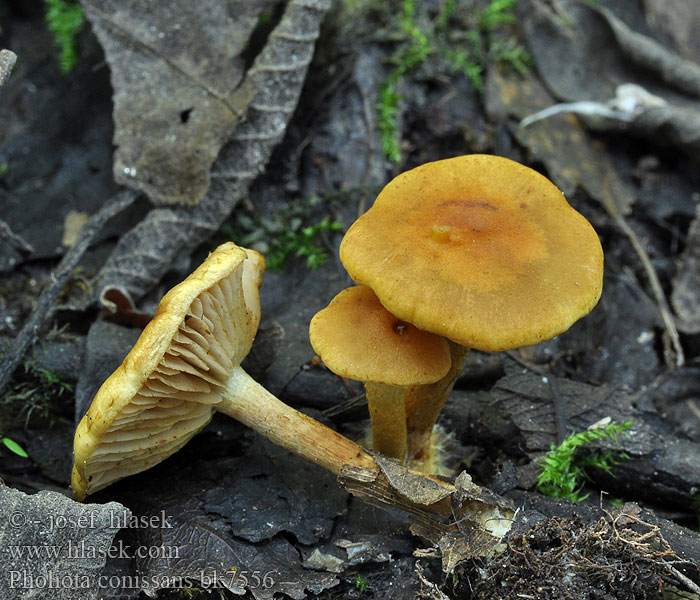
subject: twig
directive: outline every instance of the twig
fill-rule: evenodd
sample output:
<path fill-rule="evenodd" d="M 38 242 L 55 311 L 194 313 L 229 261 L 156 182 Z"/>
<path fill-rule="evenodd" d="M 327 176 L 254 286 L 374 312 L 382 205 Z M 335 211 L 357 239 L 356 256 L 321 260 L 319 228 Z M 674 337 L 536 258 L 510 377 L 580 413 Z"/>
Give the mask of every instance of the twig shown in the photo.
<path fill-rule="evenodd" d="M 627 222 L 614 200 L 615 194 L 610 178 L 606 178 L 604 184 L 605 189 L 607 193 L 607 197 L 602 203 L 604 207 L 613 220 L 627 237 L 641 261 L 645 270 L 667 334 L 663 339 L 664 349 L 664 358 L 667 365 L 670 369 L 681 367 L 685 362 L 684 353 L 678 332 L 664 292 L 656 272 L 644 247 L 634 231 Z"/>
<path fill-rule="evenodd" d="M 564 440 L 567 436 L 566 416 L 561 393 L 555 377 L 549 376 L 547 378 L 552 394 L 552 399 L 553 403 L 556 428 L 556 440 L 558 445 L 561 445 Z"/>
<path fill-rule="evenodd" d="M 17 55 L 13 52 L 9 50 L 4 49 L 0 51 L 0 87 L 4 86 L 12 71 L 12 69 L 17 59 Z"/>
<path fill-rule="evenodd" d="M 0 240 L 4 241 L 10 245 L 22 255 L 26 257 L 34 253 L 35 251 L 31 245 L 19 235 L 13 232 L 9 225 L 4 220 L 0 219 Z"/>
<path fill-rule="evenodd" d="M 425 577 L 423 568 L 420 561 L 416 561 L 415 570 L 417 576 L 425 590 L 421 590 L 420 596 L 424 598 L 428 598 L 431 600 L 449 600 L 449 597 L 440 590 L 438 585 L 430 581 Z"/>
<path fill-rule="evenodd" d="M 639 257 L 644 267 L 667 333 L 668 340 L 664 339 L 664 355 L 666 363 L 670 368 L 682 367 L 685 362 L 684 354 L 677 329 L 664 292 L 656 272 L 645 249 L 636 234 L 621 215 L 617 213 L 612 215 L 620 228 L 628 238 Z"/>
<path fill-rule="evenodd" d="M 666 567 L 668 571 L 688 588 L 692 593 L 700 594 L 700 587 L 692 580 L 670 564 L 666 563 Z"/>
<path fill-rule="evenodd" d="M 4 389 L 12 375 L 28 350 L 33 344 L 42 326 L 49 318 L 53 312 L 56 301 L 63 288 L 69 279 L 85 251 L 106 222 L 127 208 L 137 197 L 137 192 L 130 190 L 126 190 L 119 193 L 111 199 L 97 212 L 90 217 L 81 230 L 79 236 L 74 245 L 69 248 L 52 274 L 49 283 L 42 292 L 35 308 L 31 315 L 15 339 L 4 360 L 0 365 L 0 394 Z"/>

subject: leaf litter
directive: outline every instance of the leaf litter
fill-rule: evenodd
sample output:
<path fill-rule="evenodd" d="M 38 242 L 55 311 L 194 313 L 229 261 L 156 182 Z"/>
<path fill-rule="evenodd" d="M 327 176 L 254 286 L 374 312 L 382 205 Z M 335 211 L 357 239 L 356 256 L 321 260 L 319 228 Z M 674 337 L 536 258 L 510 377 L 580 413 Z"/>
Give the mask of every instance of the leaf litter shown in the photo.
<path fill-rule="evenodd" d="M 627 216 L 632 211 L 637 210 L 636 199 L 633 192 L 624 189 L 629 183 L 616 175 L 617 165 L 611 162 L 603 163 L 603 168 L 596 164 L 592 167 L 585 163 L 577 163 L 577 158 L 558 161 L 553 158 L 557 151 L 557 145 L 550 149 L 546 145 L 546 135 L 528 138 L 521 131 L 516 134 L 523 146 L 531 149 L 535 161 L 540 159 L 539 151 L 544 147 L 550 153 L 543 162 L 557 177 L 557 182 L 570 194 L 574 192 L 576 188 L 581 187 L 593 197 L 606 202 L 606 208 L 614 210 Z M 175 253 L 172 249 L 176 246 L 180 247 L 189 234 L 183 233 L 192 225 L 188 217 L 180 219 L 180 216 L 187 213 L 178 208 L 157 213 L 163 217 L 158 223 L 172 240 L 166 240 L 166 252 L 161 256 L 155 256 L 155 262 L 161 261 L 161 264 L 154 267 L 148 267 L 148 276 L 141 281 L 129 280 L 126 272 L 121 274 L 125 279 L 131 286 L 135 298 L 140 297 L 144 290 L 157 281 L 165 268 L 163 265 L 169 265 Z M 142 248 L 148 249 L 149 253 L 145 253 L 131 265 L 135 274 L 139 267 L 139 261 L 144 262 L 152 249 L 160 246 L 151 240 L 145 241 L 148 236 L 144 235 L 143 245 L 135 244 L 131 248 L 136 248 L 138 253 Z M 571 170 L 573 164 L 578 170 L 578 164 L 584 164 L 590 170 L 582 176 L 579 172 Z M 586 398 L 591 393 L 590 389 L 580 389 L 572 396 Z M 600 187 L 601 180 L 605 185 L 612 185 L 613 192 L 605 192 L 605 187 Z M 677 363 L 678 353 L 675 357 L 669 354 L 668 358 L 669 364 Z M 325 585 L 322 581 L 316 589 L 311 582 L 307 588 L 309 590 L 320 589 Z M 279 543 L 279 549 L 282 553 L 289 552 L 289 547 Z M 273 539 L 286 539 L 282 529 Z M 301 594 L 305 592 L 297 588 L 292 590 L 292 594 Z M 599 155 L 590 155 L 594 160 L 595 164 L 604 152 Z M 556 126 L 548 130 L 549 134 L 556 135 Z M 666 347 L 673 351 L 673 340 Z M 570 130 L 576 140 L 576 128 Z M 607 396 L 599 400 L 604 403 L 608 401 Z M 114 256 L 120 258 L 124 256 L 118 252 Z M 688 47 L 692 42 L 686 39 L 685 43 Z M 582 142 L 590 144 L 590 140 L 585 138 Z M 539 127 L 545 126 L 544 122 L 535 125 Z M 246 556 L 241 549 L 239 557 Z M 557 101 L 550 96 L 548 102 Z M 539 104 L 539 108 L 545 106 L 547 102 Z M 152 253 L 147 260 L 154 260 Z M 558 148 L 567 147 L 567 142 Z M 515 114 L 516 119 L 523 116 Z M 266 544 L 264 540 L 258 544 Z M 242 185 L 239 190 L 245 189 Z M 252 142 L 252 137 L 247 140 Z M 562 6 L 561 2 L 556 4 Z M 114 263 L 118 262 L 116 257 Z M 220 212 L 224 212 L 223 207 Z M 119 278 L 115 276 L 115 281 Z M 162 238 L 159 243 L 163 242 Z M 515 131 L 514 127 L 511 131 Z"/>

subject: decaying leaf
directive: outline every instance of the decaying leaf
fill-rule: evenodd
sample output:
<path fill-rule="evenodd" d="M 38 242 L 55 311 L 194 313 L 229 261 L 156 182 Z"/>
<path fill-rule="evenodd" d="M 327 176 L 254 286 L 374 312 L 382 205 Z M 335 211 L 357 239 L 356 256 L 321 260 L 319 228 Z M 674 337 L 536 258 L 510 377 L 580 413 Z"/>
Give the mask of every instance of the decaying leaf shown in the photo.
<path fill-rule="evenodd" d="M 145 580 L 160 581 L 188 579 L 205 587 L 221 587 L 240 595 L 248 590 L 256 600 L 267 600 L 281 593 L 300 600 L 306 597 L 306 590 L 320 591 L 339 583 L 332 573 L 320 573 L 303 567 L 301 555 L 285 532 L 290 532 L 295 538 L 312 543 L 329 534 L 336 511 L 344 511 L 346 494 L 337 488 L 331 476 L 280 450 L 264 440 L 256 439 L 251 453 L 244 457 L 202 460 L 183 466 L 182 462 L 187 450 L 145 474 L 135 476 L 128 484 L 114 487 L 112 491 L 140 517 L 167 516 L 167 526 L 132 529 L 124 532 L 124 543 L 136 547 L 163 547 L 165 551 L 150 557 L 136 555 L 130 562 L 130 569 L 142 575 Z M 177 493 L 173 494 L 172 481 L 178 481 Z M 324 504 L 325 498 L 335 496 L 336 500 Z"/>
<path fill-rule="evenodd" d="M 42 491 L 31 496 L 0 483 L 0 514 L 3 520 L 0 529 L 3 550 L 0 554 L 0 585 L 7 600 L 24 600 L 49 597 L 53 600 L 93 600 L 97 598 L 101 587 L 108 587 L 100 577 L 115 535 L 130 517 L 130 511 L 118 503 L 82 505 L 54 491 Z"/>
<path fill-rule="evenodd" d="M 424 574 L 424 570 L 421 564 L 417 560 L 416 567 L 416 574 L 423 587 L 420 596 L 422 598 L 427 598 L 431 600 L 449 600 L 449 597 L 441 591 L 438 585 L 428 580 Z"/>
<path fill-rule="evenodd" d="M 556 441 L 556 432 L 554 405 L 556 392 L 566 422 L 569 427 L 568 433 L 582 431 L 606 417 L 618 423 L 633 421 L 625 435 L 615 439 L 607 439 L 594 443 L 595 448 L 605 451 L 624 451 L 630 458 L 616 466 L 614 477 L 599 470 L 594 473 L 597 480 L 603 481 L 607 489 L 621 490 L 634 484 L 641 496 L 660 502 L 676 501 L 692 505 L 692 496 L 700 483 L 700 463 L 696 459 L 700 451 L 699 444 L 667 434 L 666 426 L 654 416 L 650 416 L 635 407 L 647 392 L 635 396 L 613 386 L 594 386 L 570 380 L 556 379 L 556 388 L 551 385 L 552 376 L 543 377 L 532 372 L 519 372 L 502 378 L 494 387 L 491 394 L 491 404 L 505 411 L 500 418 L 514 422 L 523 439 L 522 445 L 534 458 L 549 450 Z"/>
<path fill-rule="evenodd" d="M 700 65 L 682 58 L 655 40 L 649 37 L 634 31 L 608 9 L 600 7 L 590 7 L 604 17 L 614 34 L 620 49 L 626 57 L 639 66 L 656 74 L 667 84 L 695 97 L 700 97 Z"/>
<path fill-rule="evenodd" d="M 562 2 L 565 18 L 555 14 L 539 0 L 531 0 L 532 10 L 524 22 L 524 30 L 538 65 L 540 75 L 553 94 L 565 103 L 548 107 L 536 114 L 543 116 L 567 110 L 582 116 L 588 128 L 595 130 L 615 130 L 646 139 L 659 146 L 669 146 L 683 151 L 696 161 L 700 160 L 700 87 L 700 66 L 677 55 L 652 38 L 635 31 L 606 8 L 571 2 Z M 533 119 L 535 115 L 529 115 L 524 122 Z M 577 68 L 567 68 L 573 63 Z"/>
<path fill-rule="evenodd" d="M 240 200 L 245 197 L 252 182 L 264 169 L 273 149 L 284 135 L 287 123 L 296 105 L 319 32 L 320 23 L 330 4 L 329 0 L 291 0 L 278 24 L 270 35 L 265 47 L 257 57 L 241 85 L 252 86 L 254 93 L 244 123 L 237 128 L 230 142 L 225 145 L 213 166 L 209 191 L 198 205 L 190 209 L 179 207 L 153 209 L 141 223 L 121 237 L 117 246 L 98 275 L 95 287 L 97 297 L 104 288 L 116 287 L 125 290 L 136 301 L 157 283 L 182 249 L 195 247 L 214 233 Z"/>
<path fill-rule="evenodd" d="M 700 17 L 695 0 L 643 0 L 646 21 L 658 39 L 668 42 L 669 46 L 674 47 L 683 58 L 700 63 L 700 37 L 696 34 L 700 27 Z"/>
<path fill-rule="evenodd" d="M 347 494 L 339 487 L 331 474 L 321 470 L 277 447 L 257 437 L 244 458 L 232 460 L 219 486 L 203 495 L 205 511 L 210 514 L 217 514 L 227 519 L 232 535 L 254 542 L 270 539 L 282 531 L 293 534 L 300 543 L 310 545 L 330 535 L 335 518 L 346 510 Z M 300 489 L 305 490 L 303 495 L 297 494 Z"/>
<path fill-rule="evenodd" d="M 580 122 L 571 116 L 560 115 L 534 123 L 528 127 L 519 127 L 515 132 L 517 139 L 529 149 L 534 159 L 544 162 L 552 179 L 567 197 L 571 197 L 577 187 L 581 187 L 597 200 L 612 214 L 628 214 L 635 199 L 633 193 L 618 175 L 607 152 L 602 148 L 591 144 Z M 489 72 L 486 89 L 487 112 L 498 119 L 512 115 L 520 120 L 554 103 L 554 99 L 546 90 L 540 81 L 531 75 L 521 76 L 495 70 Z"/>
<path fill-rule="evenodd" d="M 342 469 L 339 481 L 350 492 L 368 502 L 394 506 L 413 514 L 415 518 L 411 525 L 411 532 L 427 540 L 440 550 L 443 572 L 450 573 L 461 561 L 487 556 L 499 547 L 502 538 L 509 531 L 515 511 L 508 501 L 473 483 L 469 475 L 463 471 L 456 479 L 453 485 L 439 484 L 424 477 L 417 477 L 395 461 L 377 455 L 376 460 L 380 468 L 379 472 L 350 467 Z"/>
<path fill-rule="evenodd" d="M 585 36 L 578 33 L 584 24 L 575 29 L 569 26 L 577 18 L 590 18 L 584 8 L 568 2 L 567 21 L 544 5 L 540 0 L 528 0 L 532 8 L 522 26 L 547 87 L 531 73 L 521 76 L 495 69 L 489 72 L 486 89 L 486 111 L 494 118 L 501 119 L 510 115 L 521 120 L 556 103 L 557 99 L 566 101 L 585 100 L 606 101 L 614 95 L 615 87 L 610 82 L 619 81 L 623 61 L 614 53 L 600 53 L 600 46 L 611 44 L 594 36 Z M 617 174 L 606 150 L 590 143 L 579 121 L 564 114 L 515 130 L 517 139 L 531 151 L 533 158 L 544 162 L 552 179 L 568 198 L 580 186 L 605 206 L 611 214 L 629 214 L 635 197 Z M 583 60 L 580 56 L 591 58 L 584 68 L 570 69 L 571 62 Z M 571 56 L 571 61 L 561 61 L 561 55 Z"/>
<path fill-rule="evenodd" d="M 620 423 L 634 419 L 635 423 L 629 435 L 624 438 L 625 449 L 636 454 L 650 452 L 653 448 L 651 428 L 638 419 L 639 415 L 633 408 L 630 394 L 611 386 L 593 386 L 579 382 L 548 376 L 544 377 L 526 371 L 508 375 L 497 382 L 492 391 L 493 402 L 505 409 L 507 415 L 516 425 L 524 438 L 525 449 L 532 452 L 546 452 L 556 440 L 554 404 L 556 395 L 564 413 L 564 417 L 570 431 L 581 431 L 605 417 Z M 611 441 L 610 446 L 620 447 Z M 553 387 L 552 380 L 556 382 Z"/>
<path fill-rule="evenodd" d="M 115 145 L 114 172 L 116 181 L 142 191 L 156 204 L 196 204 L 209 188 L 209 171 L 221 148 L 245 113 L 253 90 L 243 82 L 244 66 L 240 56 L 267 0 L 243 1 L 204 0 L 196 3 L 180 0 L 163 3 L 154 3 L 141 0 L 83 0 L 83 5 L 110 64 L 114 98 Z"/>

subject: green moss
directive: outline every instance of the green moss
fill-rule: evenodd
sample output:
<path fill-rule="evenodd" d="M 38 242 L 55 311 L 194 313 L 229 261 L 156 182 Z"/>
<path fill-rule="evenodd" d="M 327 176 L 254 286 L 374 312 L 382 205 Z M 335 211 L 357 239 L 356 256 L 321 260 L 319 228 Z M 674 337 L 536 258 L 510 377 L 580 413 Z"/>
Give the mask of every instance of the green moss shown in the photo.
<path fill-rule="evenodd" d="M 84 13 L 82 8 L 79 4 L 62 0 L 44 0 L 46 11 L 45 20 L 47 27 L 52 34 L 59 51 L 59 66 L 63 74 L 69 73 L 78 62 L 76 37 L 84 21 Z"/>
<path fill-rule="evenodd" d="M 64 381 L 53 371 L 37 366 L 33 361 L 26 361 L 23 368 L 15 374 L 11 383 L 0 397 L 0 411 L 2 415 L 3 428 L 8 429 L 12 427 L 22 426 L 27 427 L 31 424 L 44 423 L 50 427 L 58 425 L 64 426 L 71 424 L 63 417 L 57 415 L 56 408 L 62 399 L 73 392 L 73 385 Z"/>
<path fill-rule="evenodd" d="M 280 232 L 278 236 L 271 241 L 270 249 L 266 254 L 266 262 L 269 269 L 274 270 L 281 270 L 289 257 L 304 258 L 307 267 L 313 270 L 325 264 L 328 254 L 324 246 L 320 244 L 321 235 L 326 232 L 342 230 L 342 226 L 338 221 L 333 221 L 327 216 L 312 225 L 302 226 L 300 221 L 296 220 L 291 222 L 289 227 Z"/>
<path fill-rule="evenodd" d="M 399 41 L 391 60 L 393 69 L 381 85 L 378 106 L 378 126 L 380 131 L 384 156 L 395 163 L 401 161 L 399 114 L 399 106 L 402 98 L 399 90 L 403 81 L 429 59 L 435 58 L 438 68 L 453 73 L 460 73 L 470 80 L 476 91 L 483 88 L 482 76 L 488 62 L 510 65 L 520 72 L 525 71 L 532 62 L 528 54 L 515 38 L 496 36 L 506 27 L 516 22 L 515 9 L 517 0 L 492 0 L 481 10 L 475 10 L 473 0 L 447 0 L 441 3 L 439 11 L 432 18 L 417 14 L 415 0 L 403 0 L 399 8 L 396 2 L 386 2 L 377 8 L 375 4 L 370 4 L 373 10 L 379 10 L 383 19 L 389 23 L 387 37 Z"/>
<path fill-rule="evenodd" d="M 542 470 L 538 477 L 537 491 L 545 495 L 579 502 L 587 498 L 588 494 L 581 495 L 582 488 L 588 478 L 587 469 L 601 469 L 607 472 L 611 471 L 612 467 L 628 457 L 624 452 L 611 451 L 602 453 L 596 452 L 581 455 L 577 451 L 597 441 L 604 439 L 615 439 L 629 428 L 633 421 L 629 421 L 622 424 L 612 422 L 601 428 L 575 433 L 569 436 L 558 446 L 552 445 L 550 450 L 539 462 Z"/>

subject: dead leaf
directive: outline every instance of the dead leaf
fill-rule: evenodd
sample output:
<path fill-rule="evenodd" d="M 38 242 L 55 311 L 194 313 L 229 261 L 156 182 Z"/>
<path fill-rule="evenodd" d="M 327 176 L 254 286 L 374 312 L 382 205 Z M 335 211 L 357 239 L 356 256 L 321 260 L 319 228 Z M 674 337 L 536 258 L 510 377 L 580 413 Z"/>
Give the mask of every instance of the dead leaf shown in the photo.
<path fill-rule="evenodd" d="M 579 120 L 569 115 L 559 115 L 552 118 L 537 122 L 528 127 L 519 127 L 515 132 L 517 139 L 529 149 L 533 159 L 545 162 L 550 177 L 566 196 L 571 197 L 578 186 L 582 187 L 612 214 L 628 214 L 635 199 L 633 193 L 618 175 L 605 148 L 592 144 Z M 489 73 L 486 86 L 486 111 L 496 118 L 511 115 L 520 120 L 552 104 L 554 100 L 541 83 L 531 75 L 522 76 L 493 69 Z"/>
<path fill-rule="evenodd" d="M 252 182 L 263 171 L 272 151 L 285 134 L 287 123 L 295 108 L 311 59 L 322 19 L 330 4 L 330 0 L 290 0 L 280 22 L 270 35 L 266 45 L 246 74 L 246 85 L 251 85 L 255 92 L 244 123 L 237 128 L 233 137 L 223 148 L 213 167 L 209 191 L 198 205 L 190 209 L 179 207 L 154 209 L 141 223 L 121 237 L 115 249 L 98 275 L 95 288 L 98 295 L 106 287 L 117 287 L 126 291 L 136 301 L 155 285 L 184 248 L 193 248 L 208 238 L 217 230 L 239 201 L 245 197 Z"/>
<path fill-rule="evenodd" d="M 523 28 L 538 65 L 539 73 L 548 88 L 559 99 L 580 107 L 572 111 L 585 116 L 585 125 L 594 130 L 615 130 L 644 138 L 654 144 L 680 149 L 696 161 L 700 161 L 700 104 L 696 101 L 700 94 L 700 65 L 681 57 L 653 38 L 638 32 L 607 8 L 566 1 L 560 4 L 563 15 L 558 14 L 540 0 L 529 0 L 532 8 L 525 18 Z M 617 98 L 621 89 L 638 89 L 655 102 L 646 103 L 629 95 L 621 100 Z M 633 10 L 627 16 L 631 21 L 634 14 L 641 21 L 641 14 Z M 597 112 L 587 112 L 587 107 L 597 106 Z M 556 109 L 556 104 L 544 110 Z"/>
<path fill-rule="evenodd" d="M 700 37 L 696 34 L 700 27 L 700 14 L 695 0 L 643 0 L 646 21 L 659 40 L 666 41 L 686 59 L 700 63 Z"/>
<path fill-rule="evenodd" d="M 625 23 L 606 8 L 601 6 L 589 6 L 589 10 L 594 10 L 604 17 L 614 34 L 620 49 L 624 55 L 639 66 L 656 74 L 667 84 L 695 97 L 700 97 L 700 65 L 690 61 L 685 60 L 652 38 L 634 31 Z"/>
<path fill-rule="evenodd" d="M 219 486 L 203 495 L 204 509 L 210 514 L 217 514 L 227 519 L 233 535 L 254 542 L 270 539 L 282 531 L 293 534 L 300 543 L 310 545 L 329 535 L 336 517 L 346 511 L 347 493 L 338 486 L 333 475 L 319 469 L 256 436 L 244 459 L 232 461 Z"/>
<path fill-rule="evenodd" d="M 429 506 L 440 502 L 450 494 L 450 490 L 422 476 L 410 472 L 407 468 L 396 461 L 377 453 L 374 458 L 392 489 L 411 502 L 425 506 Z"/>
<path fill-rule="evenodd" d="M 117 182 L 145 192 L 154 203 L 192 205 L 200 201 L 209 187 L 209 171 L 220 150 L 244 115 L 253 90 L 243 84 L 244 64 L 240 56 L 267 0 L 243 1 L 204 0 L 195 3 L 181 0 L 155 4 L 144 0 L 83 0 L 83 5 L 110 65 L 114 97 L 115 146 L 114 173 Z"/>
<path fill-rule="evenodd" d="M 336 575 L 305 569 L 302 565 L 302 558 L 292 539 L 314 544 L 330 534 L 336 514 L 346 510 L 347 494 L 338 488 L 332 476 L 256 436 L 245 457 L 192 459 L 202 455 L 202 449 L 186 448 L 175 456 L 148 472 L 118 483 L 110 489 L 110 494 L 129 506 L 136 516 L 149 518 L 165 514 L 168 525 L 124 531 L 124 543 L 133 547 L 164 548 L 163 552 L 150 556 L 133 556 L 128 567 L 142 576 L 141 581 L 167 582 L 188 579 L 205 587 L 221 587 L 240 595 L 249 591 L 256 600 L 270 600 L 279 593 L 301 600 L 307 597 L 305 589 L 317 593 L 338 583 Z M 153 594 L 167 585 L 159 585 L 144 590 Z M 177 493 L 173 493 L 173 481 L 177 481 Z M 237 423 L 230 426 L 240 432 Z"/>
<path fill-rule="evenodd" d="M 639 419 L 639 413 L 632 408 L 632 397 L 627 393 L 610 386 L 594 386 L 572 380 L 556 378 L 550 375 L 545 377 L 529 372 L 520 372 L 501 378 L 492 390 L 493 401 L 504 408 L 508 416 L 518 428 L 524 437 L 526 450 L 533 452 L 543 452 L 549 450 L 556 437 L 555 433 L 554 394 L 556 389 L 570 431 L 582 431 L 607 416 L 619 424 L 635 418 L 635 425 L 631 434 L 624 438 L 624 449 L 630 453 L 639 454 L 651 452 L 654 446 L 651 429 Z M 551 386 L 550 379 L 556 379 L 556 387 Z M 613 442 L 608 442 L 613 447 L 621 447 Z"/>
<path fill-rule="evenodd" d="M 622 84 L 617 87 L 615 97 L 603 103 L 599 102 L 583 101 L 555 104 L 527 117 L 521 121 L 521 126 L 526 127 L 539 120 L 563 113 L 571 113 L 579 116 L 589 130 L 622 132 L 650 140 L 656 145 L 669 147 L 687 153 L 695 162 L 700 162 L 700 104 L 698 109 L 670 104 L 662 98 L 650 94 L 643 88 L 635 84 Z"/>
<path fill-rule="evenodd" d="M 696 458 L 700 453 L 699 445 L 686 439 L 672 436 L 667 425 L 657 415 L 637 408 L 647 393 L 647 389 L 636 396 L 612 386 L 593 386 L 580 382 L 557 378 L 556 385 L 562 412 L 568 426 L 567 434 L 584 430 L 590 425 L 607 416 L 618 423 L 633 421 L 625 436 L 597 440 L 591 447 L 605 451 L 624 451 L 631 457 L 614 468 L 614 477 L 600 470 L 590 473 L 610 491 L 617 494 L 634 484 L 644 497 L 659 502 L 683 502 L 692 507 L 692 497 L 700 481 L 700 463 Z M 506 412 L 500 418 L 513 421 L 523 439 L 522 446 L 534 458 L 549 450 L 556 441 L 555 431 L 554 392 L 549 380 L 552 376 L 543 377 L 532 372 L 520 372 L 504 377 L 494 387 L 491 394 L 493 406 L 498 406 Z M 660 386 L 651 386 L 649 396 L 660 392 Z"/>
<path fill-rule="evenodd" d="M 360 565 L 387 563 L 388 568 L 394 570 L 397 559 L 410 559 L 415 548 L 415 538 L 409 534 L 410 515 L 382 507 L 373 507 L 364 502 L 349 501 L 347 514 L 338 517 L 330 537 L 311 548 L 302 548 L 305 566 L 334 573 L 346 572 Z"/>

